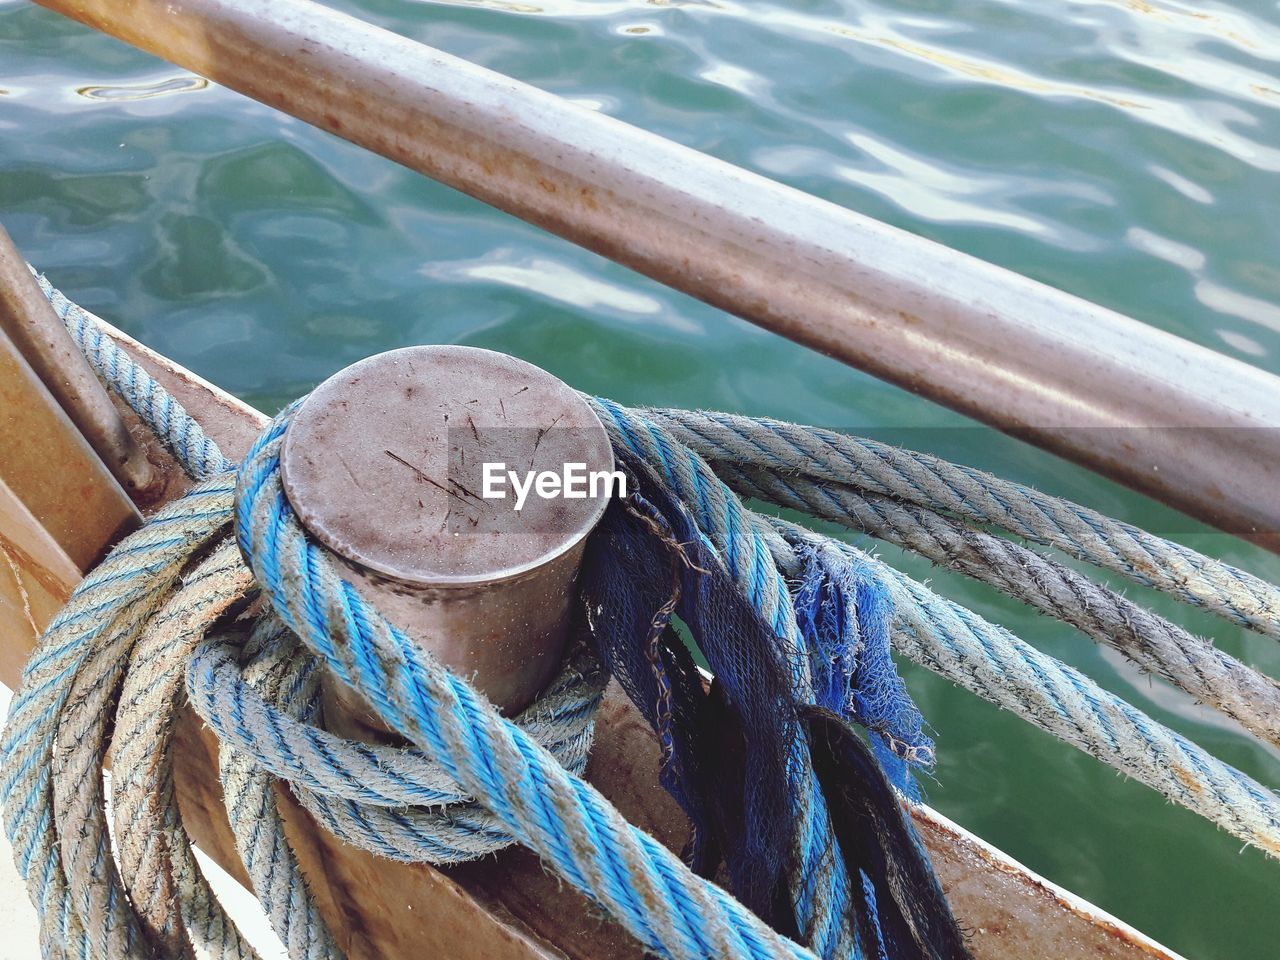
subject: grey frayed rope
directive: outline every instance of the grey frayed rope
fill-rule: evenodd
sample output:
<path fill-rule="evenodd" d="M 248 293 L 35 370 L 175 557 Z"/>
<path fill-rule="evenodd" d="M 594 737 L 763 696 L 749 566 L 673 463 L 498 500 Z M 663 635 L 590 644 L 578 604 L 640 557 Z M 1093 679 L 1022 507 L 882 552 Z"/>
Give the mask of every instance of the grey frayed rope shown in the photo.
<path fill-rule="evenodd" d="M 1160 675 L 1201 702 L 1217 708 L 1261 739 L 1280 747 L 1280 684 L 1157 614 L 1050 557 L 922 507 L 853 486 L 816 482 L 806 477 L 721 462 L 712 466 L 737 493 L 827 519 L 912 551 L 936 563 L 986 583 L 1044 613 L 1073 625 L 1088 637 L 1116 648 L 1141 669 Z"/>

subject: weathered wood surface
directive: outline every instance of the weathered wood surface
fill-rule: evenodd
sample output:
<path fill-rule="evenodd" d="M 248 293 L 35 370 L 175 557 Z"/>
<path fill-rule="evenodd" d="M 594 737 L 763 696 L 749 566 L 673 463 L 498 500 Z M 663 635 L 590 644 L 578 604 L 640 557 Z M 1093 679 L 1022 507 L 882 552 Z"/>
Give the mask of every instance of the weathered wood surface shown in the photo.
<path fill-rule="evenodd" d="M 80 569 L 8 485 L 0 478 L 0 639 L 0 673 L 8 685 L 19 674 L 32 646 L 45 626 L 65 602 L 81 575 Z"/>
<path fill-rule="evenodd" d="M 522 960 L 557 957 L 629 960 L 642 954 L 629 937 L 543 868 L 530 852 L 517 848 L 477 863 L 446 869 L 390 862 L 343 845 L 317 825 L 284 792 L 287 826 L 310 885 L 341 945 L 353 960 L 388 960 L 421 955 L 480 960 Z M 1178 959 L 1136 932 L 1049 884 L 929 810 L 914 815 L 959 920 L 972 933 L 971 948 L 977 960 L 1137 960 Z M 0 680 L 12 688 L 41 628 L 77 582 L 81 572 L 8 489 L 0 485 Z M 587 776 L 627 817 L 677 851 L 687 838 L 687 823 L 657 782 L 657 748 L 649 728 L 614 684 L 609 687 Z M 177 784 L 185 822 L 200 847 L 239 880 L 245 882 L 225 816 L 216 771 L 216 741 L 189 711 L 180 719 L 175 751 Z M 197 417 L 230 457 L 241 456 L 266 418 L 122 335 L 121 342 Z M 185 486 L 170 462 L 170 497 Z"/>
<path fill-rule="evenodd" d="M 82 571 L 90 568 L 102 557 L 103 547 L 141 522 L 138 511 L 72 423 L 13 342 L 0 329 L 0 478 L 55 544 Z"/>

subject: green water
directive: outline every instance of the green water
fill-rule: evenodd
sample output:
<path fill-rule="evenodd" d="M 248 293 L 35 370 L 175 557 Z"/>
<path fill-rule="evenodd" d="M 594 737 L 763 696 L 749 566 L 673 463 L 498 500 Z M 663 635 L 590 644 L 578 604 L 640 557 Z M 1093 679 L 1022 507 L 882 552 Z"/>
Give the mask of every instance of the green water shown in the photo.
<path fill-rule="evenodd" d="M 1130 314 L 1280 374 L 1280 201 L 1280 10 L 1275 3 L 1070 2 L 919 0 L 895 2 L 629 2 L 608 0 L 451 4 L 367 0 L 342 7 L 395 30 L 720 157 Z M 578 386 L 625 402 L 707 406 L 863 430 L 1012 476 L 1180 538 L 1276 580 L 1280 562 L 1054 459 L 966 423 L 961 418 L 719 313 L 330 137 L 22 2 L 0 2 L 0 217 L 29 257 L 74 299 L 268 412 L 344 365 L 376 351 L 413 343 L 457 341 L 522 355 Z M 941 761 L 929 799 L 939 809 L 1039 871 L 1196 960 L 1239 960 L 1280 955 L 1280 866 L 1094 761 L 910 665 L 908 682 L 939 736 Z M 882 555 L 1086 672 L 1269 785 L 1280 784 L 1280 757 L 1068 629 L 887 548 Z M 1278 646 L 1157 599 L 1156 606 L 1273 673 L 1280 672 Z"/>

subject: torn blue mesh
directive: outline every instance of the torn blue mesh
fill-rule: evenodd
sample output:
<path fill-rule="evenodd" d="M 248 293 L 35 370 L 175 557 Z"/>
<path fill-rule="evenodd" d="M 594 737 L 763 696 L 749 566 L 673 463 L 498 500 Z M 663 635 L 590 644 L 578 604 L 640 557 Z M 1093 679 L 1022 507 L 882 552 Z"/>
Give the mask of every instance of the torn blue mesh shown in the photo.
<path fill-rule="evenodd" d="M 919 791 L 910 769 L 912 764 L 932 765 L 935 745 L 925 732 L 924 720 L 908 693 L 890 653 L 891 602 L 883 585 L 856 559 L 825 545 L 802 545 L 803 574 L 792 590 L 796 618 L 808 651 L 817 705 L 852 720 L 869 731 L 873 751 L 890 782 L 913 799 L 919 799 Z"/>
<path fill-rule="evenodd" d="M 787 905 L 794 822 L 787 750 L 800 734 L 791 699 L 790 673 L 771 628 L 747 601 L 682 506 L 668 497 L 660 483 L 629 483 L 632 497 L 612 505 L 590 542 L 581 586 L 602 658 L 658 734 L 663 748 L 662 782 L 689 816 L 695 832 L 689 855 L 693 868 L 710 877 L 723 862 L 735 896 L 782 932 L 795 933 L 795 921 Z M 708 689 L 684 643 L 669 625 L 673 613 L 684 621 L 716 680 Z"/>
<path fill-rule="evenodd" d="M 794 936 L 798 925 L 787 893 L 795 881 L 795 808 L 801 801 L 789 757 L 802 732 L 798 711 L 809 694 L 797 691 L 785 645 L 743 595 L 689 513 L 644 464 L 624 457 L 631 497 L 613 503 L 589 543 L 582 574 L 581 591 L 601 657 L 657 733 L 662 747 L 661 782 L 686 812 L 694 829 L 687 856 L 696 871 L 713 877 L 722 864 L 734 894 L 779 931 Z M 863 767 L 856 779 L 887 781 L 913 796 L 916 790 L 906 760 L 932 759 L 933 746 L 889 654 L 891 602 L 879 582 L 855 560 L 832 549 L 805 548 L 803 575 L 791 594 L 813 674 L 815 705 L 867 728 L 884 779 Z M 864 940 L 870 950 L 882 949 L 875 896 L 858 896 Z M 714 679 L 705 683 L 690 652 L 670 624 L 677 615 L 686 624 Z M 927 858 L 908 841 L 899 846 L 928 872 Z M 858 865 L 848 863 L 855 884 L 870 889 L 871 881 Z M 883 791 L 888 806 L 895 806 L 885 787 L 866 781 L 861 789 Z M 881 868 L 875 883 L 886 883 Z"/>

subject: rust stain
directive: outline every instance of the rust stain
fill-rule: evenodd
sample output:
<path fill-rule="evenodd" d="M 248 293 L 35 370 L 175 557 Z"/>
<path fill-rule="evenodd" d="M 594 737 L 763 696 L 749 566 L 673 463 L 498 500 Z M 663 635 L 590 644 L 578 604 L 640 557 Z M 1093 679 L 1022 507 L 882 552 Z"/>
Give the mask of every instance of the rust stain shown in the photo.
<path fill-rule="evenodd" d="M 1161 572 L 1152 562 L 1139 558 L 1135 558 L 1131 563 L 1132 568 L 1137 572 L 1149 578 L 1155 579 L 1159 577 Z"/>
<path fill-rule="evenodd" d="M 38 639 L 41 635 L 41 630 L 36 622 L 33 614 L 29 595 L 25 587 L 21 570 L 11 553 L 7 542 L 0 538 L 0 551 L 4 556 L 9 566 L 23 605 L 24 615 L 34 635 Z"/>
<path fill-rule="evenodd" d="M 65 603 L 71 594 L 71 587 L 62 580 L 59 576 L 37 561 L 19 545 L 0 534 L 0 548 L 18 580 L 20 589 L 22 588 L 22 580 L 18 575 L 20 571 L 24 571 L 46 592 L 60 603 Z"/>
<path fill-rule="evenodd" d="M 1204 791 L 1203 786 L 1197 782 L 1196 778 L 1188 771 L 1179 764 L 1175 763 L 1170 765 L 1170 769 L 1182 784 L 1193 794 L 1197 797 L 1203 796 Z"/>

